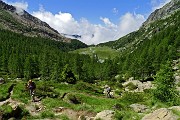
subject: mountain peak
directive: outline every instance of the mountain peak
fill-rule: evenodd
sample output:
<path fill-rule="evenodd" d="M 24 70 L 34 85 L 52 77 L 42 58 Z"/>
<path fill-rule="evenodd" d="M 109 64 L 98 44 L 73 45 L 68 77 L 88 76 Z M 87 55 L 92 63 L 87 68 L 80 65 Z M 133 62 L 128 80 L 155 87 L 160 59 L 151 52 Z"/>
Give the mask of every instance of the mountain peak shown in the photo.
<path fill-rule="evenodd" d="M 23 35 L 32 37 L 36 37 L 40 36 L 40 37 L 52 39 L 57 41 L 68 42 L 68 43 L 71 42 L 71 39 L 65 37 L 58 33 L 58 31 L 52 28 L 45 22 L 44 22 L 28 13 L 27 11 L 21 9 L 21 12 L 18 11 L 18 8 L 14 7 L 16 6 L 9 5 L 4 2 L 1 0 L 0 3 L 0 26 L 2 26 L 1 29 L 6 29 L 14 32 L 23 34 Z"/>
<path fill-rule="evenodd" d="M 169 16 L 175 12 L 176 11 L 180 9 L 180 0 L 171 0 L 171 1 L 161 8 L 160 9 L 156 9 L 153 13 L 151 13 L 147 20 L 143 23 L 143 26 L 149 25 L 148 24 L 160 19 L 163 19 Z"/>

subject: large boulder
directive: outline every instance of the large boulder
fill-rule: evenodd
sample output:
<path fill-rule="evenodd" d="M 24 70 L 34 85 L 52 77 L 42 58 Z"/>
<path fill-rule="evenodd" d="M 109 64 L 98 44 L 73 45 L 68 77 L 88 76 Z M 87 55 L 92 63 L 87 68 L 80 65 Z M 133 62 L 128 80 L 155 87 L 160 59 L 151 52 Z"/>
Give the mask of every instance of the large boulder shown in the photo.
<path fill-rule="evenodd" d="M 172 111 L 166 108 L 160 108 L 160 109 L 153 111 L 153 112 L 146 115 L 141 119 L 143 120 L 176 120 L 179 118 L 173 114 Z"/>
<path fill-rule="evenodd" d="M 147 112 L 148 111 L 148 107 L 144 105 L 140 104 L 131 104 L 130 107 L 131 108 L 136 112 L 141 113 Z"/>
<path fill-rule="evenodd" d="M 94 119 L 96 120 L 96 119 L 109 120 L 113 120 L 113 117 L 115 112 L 111 110 L 104 110 L 104 111 L 97 113 L 97 114 Z"/>
<path fill-rule="evenodd" d="M 143 82 L 142 82 L 138 80 L 130 80 L 126 82 L 125 82 L 121 85 L 123 85 L 124 88 L 125 86 L 125 91 L 141 92 L 142 92 L 147 89 L 152 89 L 153 87 L 153 85 L 151 81 Z M 136 89 L 132 90 L 129 89 L 128 86 L 130 83 L 134 85 L 135 87 L 136 85 Z"/>

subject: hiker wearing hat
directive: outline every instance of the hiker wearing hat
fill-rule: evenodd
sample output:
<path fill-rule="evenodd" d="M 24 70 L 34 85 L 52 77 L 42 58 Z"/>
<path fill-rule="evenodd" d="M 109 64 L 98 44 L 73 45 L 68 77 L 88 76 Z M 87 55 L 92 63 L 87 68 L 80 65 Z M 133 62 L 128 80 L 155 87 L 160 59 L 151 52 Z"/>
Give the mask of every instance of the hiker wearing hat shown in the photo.
<path fill-rule="evenodd" d="M 30 81 L 29 79 L 28 84 L 27 86 L 30 92 L 30 95 L 32 98 L 33 103 L 35 100 L 34 96 L 35 98 L 34 94 L 35 95 L 36 84 L 31 80 Z"/>

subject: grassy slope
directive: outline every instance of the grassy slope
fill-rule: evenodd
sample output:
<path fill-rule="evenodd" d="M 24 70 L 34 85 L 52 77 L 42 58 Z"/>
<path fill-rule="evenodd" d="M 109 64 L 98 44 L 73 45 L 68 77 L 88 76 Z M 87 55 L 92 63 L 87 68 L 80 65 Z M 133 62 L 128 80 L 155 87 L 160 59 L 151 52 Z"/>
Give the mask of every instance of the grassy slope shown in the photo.
<path fill-rule="evenodd" d="M 41 97 L 42 98 L 41 103 L 45 106 L 46 106 L 44 110 L 40 112 L 41 113 L 37 116 L 31 116 L 29 115 L 25 117 L 30 119 L 39 118 L 37 119 L 43 118 L 51 118 L 59 117 L 61 118 L 63 116 L 55 116 L 53 112 L 54 108 L 63 107 L 71 109 L 75 111 L 85 111 L 94 112 L 96 113 L 105 110 L 115 110 L 116 112 L 116 118 L 121 117 L 123 117 L 128 120 L 128 119 L 132 119 L 132 115 L 138 119 L 142 118 L 138 114 L 132 111 L 128 106 L 133 103 L 143 103 L 147 104 L 149 103 L 145 101 L 148 100 L 150 96 L 143 94 L 128 94 L 121 98 L 120 95 L 116 94 L 114 99 L 106 98 L 106 96 L 102 93 L 103 91 L 102 85 L 89 84 L 87 83 L 80 82 L 74 85 L 59 83 L 52 81 L 46 81 L 48 82 L 40 81 L 35 81 L 37 85 L 36 96 L 40 98 Z M 20 81 L 18 82 L 13 82 L 15 85 L 13 92 L 13 95 L 11 96 L 13 100 L 19 101 L 25 104 L 24 108 L 31 103 L 29 93 L 25 88 L 26 81 Z M 75 96 L 79 102 L 79 104 L 74 104 L 70 102 L 70 99 Z M 7 83 L 2 85 L 1 86 L 2 89 L 7 88 L 7 85 L 9 85 L 13 83 L 11 81 Z M 62 99 L 63 93 L 67 93 L 67 95 Z M 112 108 L 116 105 L 120 107 L 117 109 Z"/>
<path fill-rule="evenodd" d="M 112 59 L 116 57 L 117 56 L 119 56 L 119 51 L 118 51 L 114 49 L 109 48 L 111 47 L 90 47 L 86 48 L 80 49 L 73 51 L 73 53 L 86 54 L 87 54 L 91 56 L 94 54 L 98 54 L 96 55 L 101 59 L 106 59 L 111 58 Z"/>

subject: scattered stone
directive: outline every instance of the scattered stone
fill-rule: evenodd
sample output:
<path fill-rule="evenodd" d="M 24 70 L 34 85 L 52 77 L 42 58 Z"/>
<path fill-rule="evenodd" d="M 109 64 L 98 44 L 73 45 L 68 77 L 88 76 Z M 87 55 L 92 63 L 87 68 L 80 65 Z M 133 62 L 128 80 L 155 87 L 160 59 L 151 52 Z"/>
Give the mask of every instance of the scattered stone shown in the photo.
<path fill-rule="evenodd" d="M 104 110 L 104 111 L 97 113 L 97 114 L 94 119 L 96 120 L 96 119 L 109 120 L 113 120 L 114 112 L 115 111 L 109 110 Z"/>
<path fill-rule="evenodd" d="M 143 113 L 148 111 L 148 107 L 144 105 L 140 104 L 131 104 L 130 106 L 134 111 L 139 113 Z"/>
<path fill-rule="evenodd" d="M 67 108 L 61 107 L 57 107 L 59 108 L 55 108 L 54 111 L 54 112 L 59 113 L 65 110 Z"/>

